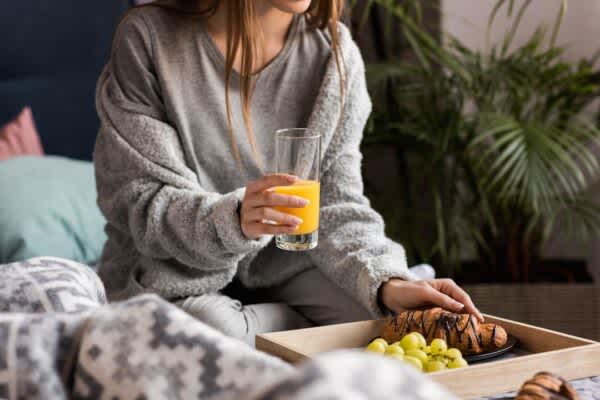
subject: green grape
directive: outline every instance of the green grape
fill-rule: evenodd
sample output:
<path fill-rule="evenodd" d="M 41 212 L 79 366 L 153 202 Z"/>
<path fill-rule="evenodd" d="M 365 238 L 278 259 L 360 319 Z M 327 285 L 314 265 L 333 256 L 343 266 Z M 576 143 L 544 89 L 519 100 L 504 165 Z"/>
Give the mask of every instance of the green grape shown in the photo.
<path fill-rule="evenodd" d="M 424 364 L 428 361 L 428 357 L 426 353 L 421 350 L 417 349 L 410 349 L 405 352 L 406 355 L 414 357 L 418 359 Z"/>
<path fill-rule="evenodd" d="M 444 352 L 443 355 L 448 358 L 451 359 L 462 358 L 462 354 L 459 349 L 455 348 L 450 348 Z"/>
<path fill-rule="evenodd" d="M 393 343 L 389 345 L 391 346 L 396 345 L 401 346 L 401 342 L 399 341 L 395 341 L 397 342 L 393 342 Z"/>
<path fill-rule="evenodd" d="M 419 348 L 423 349 L 426 345 L 427 346 L 426 340 L 422 334 L 418 332 L 413 332 L 409 333 L 418 337 L 417 338 L 419 339 Z"/>
<path fill-rule="evenodd" d="M 403 361 L 405 360 L 405 356 L 400 353 L 395 353 L 387 355 L 390 358 L 397 360 Z"/>
<path fill-rule="evenodd" d="M 450 361 L 449 365 L 448 363 L 448 368 L 450 369 L 454 369 L 466 367 L 468 366 L 468 362 L 461 357 L 460 358 L 456 358 Z"/>
<path fill-rule="evenodd" d="M 412 349 L 418 349 L 420 343 L 419 339 L 416 335 L 412 334 L 408 334 L 401 339 L 400 343 L 402 347 L 405 351 Z"/>
<path fill-rule="evenodd" d="M 440 361 L 436 360 L 429 360 L 424 366 L 425 373 L 426 372 L 433 372 L 442 371 L 447 369 L 446 365 Z"/>
<path fill-rule="evenodd" d="M 429 360 L 433 360 L 441 362 L 445 365 L 449 365 L 448 364 L 450 360 L 447 358 L 441 355 L 433 355 L 431 356 L 430 356 Z"/>
<path fill-rule="evenodd" d="M 431 346 L 425 346 L 422 350 L 427 354 L 431 354 Z"/>
<path fill-rule="evenodd" d="M 366 351 L 382 354 L 385 352 L 387 347 L 383 342 L 375 340 L 370 343 L 369 344 L 366 348 Z"/>
<path fill-rule="evenodd" d="M 418 369 L 421 370 L 423 369 L 423 365 L 421 361 L 417 358 L 410 356 L 404 356 L 404 361 L 408 363 Z"/>
<path fill-rule="evenodd" d="M 372 341 L 374 342 L 379 342 L 383 343 L 386 347 L 388 346 L 388 342 L 385 339 L 381 338 L 377 338 Z"/>
<path fill-rule="evenodd" d="M 444 353 L 448 348 L 446 342 L 441 339 L 437 338 L 432 341 L 430 345 L 431 349 L 431 354 L 435 355 Z"/>
<path fill-rule="evenodd" d="M 404 351 L 402 347 L 398 344 L 393 344 L 386 347 L 385 353 L 386 355 L 390 355 L 397 354 L 404 355 Z"/>

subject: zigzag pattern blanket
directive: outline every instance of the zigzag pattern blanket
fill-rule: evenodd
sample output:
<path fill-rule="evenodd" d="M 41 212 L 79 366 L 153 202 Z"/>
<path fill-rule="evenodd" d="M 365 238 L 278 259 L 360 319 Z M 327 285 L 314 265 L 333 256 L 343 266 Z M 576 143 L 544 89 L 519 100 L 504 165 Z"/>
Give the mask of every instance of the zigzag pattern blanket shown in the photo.
<path fill-rule="evenodd" d="M 455 398 L 414 370 L 397 362 L 353 351 L 330 353 L 297 368 L 251 348 L 241 342 L 226 337 L 154 295 L 144 295 L 122 303 L 106 304 L 104 290 L 97 276 L 86 266 L 60 259 L 42 258 L 0 267 L 0 399 L 83 399 L 138 400 L 153 399 L 278 400 L 393 399 L 414 400 Z"/>

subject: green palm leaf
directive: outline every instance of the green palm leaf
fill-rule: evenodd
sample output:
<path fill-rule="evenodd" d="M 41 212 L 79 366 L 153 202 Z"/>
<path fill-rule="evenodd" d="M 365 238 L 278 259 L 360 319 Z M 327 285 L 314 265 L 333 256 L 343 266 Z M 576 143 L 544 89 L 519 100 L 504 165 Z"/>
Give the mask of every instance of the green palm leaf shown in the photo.
<path fill-rule="evenodd" d="M 556 45 L 556 38 L 567 8 L 567 0 L 563 0 L 557 15 L 547 28 L 538 26 L 523 45 L 515 46 L 514 39 L 531 1 L 498 0 L 489 17 L 487 37 L 495 20 L 503 9 L 513 21 L 499 44 L 488 43 L 489 53 L 473 49 L 451 36 L 443 46 L 423 26 L 419 0 L 373 0 L 373 4 L 384 7 L 400 26 L 400 31 L 414 55 L 411 62 L 395 60 L 367 66 L 368 85 L 375 105 L 365 142 L 383 142 L 395 146 L 398 155 L 413 160 L 398 184 L 423 197 L 410 198 L 413 208 L 407 214 L 426 217 L 433 236 L 430 251 L 425 250 L 422 241 L 412 246 L 423 257 L 438 257 L 445 265 L 455 265 L 466 248 L 477 248 L 482 262 L 505 263 L 508 255 L 500 253 L 508 240 L 521 241 L 513 248 L 529 248 L 533 256 L 539 256 L 539 247 L 549 231 L 559 226 L 569 233 L 583 236 L 600 235 L 600 206 L 581 195 L 598 179 L 600 172 L 600 131 L 597 124 L 581 115 L 600 97 L 600 73 L 594 70 L 595 61 L 593 57 L 574 64 L 564 61 L 564 48 Z M 419 226 L 419 217 L 412 217 L 411 227 Z M 423 182 L 431 186 L 423 192 Z"/>
<path fill-rule="evenodd" d="M 598 164 L 589 146 L 590 139 L 599 139 L 597 132 L 587 132 L 580 129 L 574 134 L 535 122 L 520 122 L 508 116 L 499 114 L 481 114 L 479 124 L 482 133 L 471 142 L 468 148 L 485 189 L 489 192 L 495 193 L 504 204 L 516 203 L 536 211 L 551 210 L 558 197 L 570 201 L 587 185 L 590 175 L 595 176 L 598 172 Z"/>

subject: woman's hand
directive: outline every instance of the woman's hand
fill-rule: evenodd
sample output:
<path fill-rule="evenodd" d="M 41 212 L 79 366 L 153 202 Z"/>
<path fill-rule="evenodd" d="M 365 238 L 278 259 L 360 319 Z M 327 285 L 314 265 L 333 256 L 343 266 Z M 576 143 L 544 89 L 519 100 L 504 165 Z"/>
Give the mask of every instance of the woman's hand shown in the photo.
<path fill-rule="evenodd" d="M 455 313 L 468 313 L 473 315 L 483 323 L 483 316 L 475 306 L 472 301 L 469 295 L 462 289 L 452 279 L 439 279 L 418 281 L 412 282 L 399 279 L 392 279 L 381 285 L 380 298 L 383 303 L 388 309 L 397 313 L 412 309 L 418 309 L 431 306 L 438 306 Z"/>
<path fill-rule="evenodd" d="M 267 175 L 247 185 L 240 211 L 240 221 L 242 231 L 247 238 L 252 239 L 256 239 L 265 234 L 293 234 L 302 222 L 300 218 L 292 215 L 280 212 L 273 208 L 277 206 L 289 208 L 300 208 L 305 207 L 309 201 L 301 197 L 279 194 L 270 189 L 275 186 L 286 186 L 291 185 L 299 179 L 295 176 L 284 174 L 274 174 L 272 175 Z M 272 221 L 277 224 L 268 223 Z"/>

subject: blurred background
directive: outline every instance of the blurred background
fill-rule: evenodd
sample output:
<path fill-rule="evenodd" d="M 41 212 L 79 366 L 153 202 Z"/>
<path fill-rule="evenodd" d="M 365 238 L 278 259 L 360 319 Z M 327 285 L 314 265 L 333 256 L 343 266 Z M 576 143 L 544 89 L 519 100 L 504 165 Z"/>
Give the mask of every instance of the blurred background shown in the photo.
<path fill-rule="evenodd" d="M 600 12 L 599 2 L 548 0 L 512 1 L 508 0 L 376 1 L 354 2 L 352 28 L 367 60 L 367 78 L 375 107 L 364 140 L 366 190 L 375 207 L 385 216 L 388 234 L 405 246 L 411 263 L 431 263 L 440 275 L 452 277 L 465 287 L 484 311 L 593 338 L 600 339 L 600 261 L 599 257 L 598 112 L 598 26 L 595 22 Z"/>
<path fill-rule="evenodd" d="M 389 1 L 357 3 L 352 26 L 368 60 L 369 87 L 377 105 L 364 143 L 369 194 L 388 222 L 389 234 L 406 244 L 413 262 L 430 262 L 444 267 L 444 272 L 461 280 L 523 282 L 550 281 L 588 282 L 600 276 L 596 251 L 598 192 L 596 172 L 597 83 L 595 30 L 593 12 L 600 13 L 600 5 L 574 1 L 445 1 L 421 1 L 398 3 Z M 360 6 L 372 10 L 367 20 Z M 547 135 L 547 143 L 535 139 Z M 394 187 L 400 192 L 391 194 L 390 187 Z M 390 177 L 391 165 L 396 175 Z"/>
<path fill-rule="evenodd" d="M 387 234 L 404 245 L 411 264 L 433 264 L 440 276 L 449 276 L 466 286 L 483 310 L 600 340 L 600 212 L 598 102 L 600 83 L 598 65 L 600 2 L 579 0 L 350 0 L 347 21 L 366 59 L 368 84 L 374 107 L 363 141 L 365 189 L 375 208 L 385 217 Z M 91 156 L 98 125 L 94 104 L 95 82 L 108 56 L 112 35 L 121 15 L 133 5 L 130 0 L 106 0 L 89 2 L 26 0 L 0 3 L 0 127 L 0 184 L 0 263 L 41 255 L 57 255 L 94 265 L 104 242 L 103 221 L 95 205 Z M 7 160 L 18 155 L 36 155 L 36 160 Z"/>

